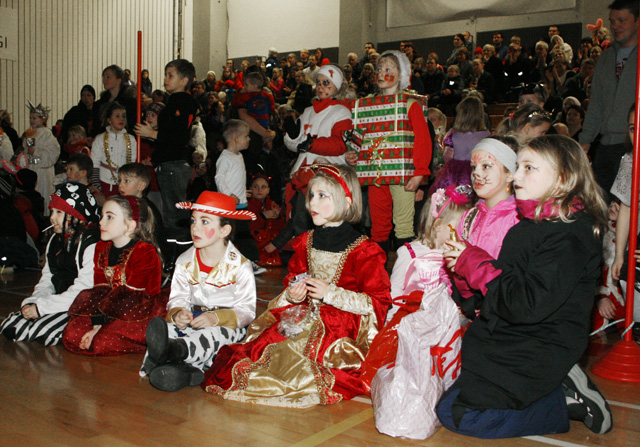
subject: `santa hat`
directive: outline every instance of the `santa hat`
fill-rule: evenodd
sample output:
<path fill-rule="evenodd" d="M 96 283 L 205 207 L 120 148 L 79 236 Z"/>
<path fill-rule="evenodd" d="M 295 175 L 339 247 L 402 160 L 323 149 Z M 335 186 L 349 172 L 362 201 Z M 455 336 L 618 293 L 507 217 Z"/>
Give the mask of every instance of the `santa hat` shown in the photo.
<path fill-rule="evenodd" d="M 199 196 L 195 203 L 187 202 L 180 202 L 175 205 L 178 209 L 186 209 L 238 220 L 256 220 L 257 218 L 255 214 L 249 211 L 243 210 L 236 210 L 236 203 L 234 199 L 221 193 L 210 191 L 204 191 Z"/>
<path fill-rule="evenodd" d="M 49 209 L 54 208 L 62 211 L 69 215 L 73 216 L 86 223 L 97 223 L 99 219 L 97 203 L 93 195 L 86 185 L 75 182 L 67 182 L 58 186 L 56 190 L 51 196 L 51 200 L 49 205 Z"/>
<path fill-rule="evenodd" d="M 404 90 L 410 86 L 411 64 L 409 60 L 405 54 L 399 51 L 395 50 L 388 50 L 383 52 L 378 59 L 378 63 L 383 58 L 387 56 L 394 56 L 398 60 L 399 66 L 398 68 L 400 77 L 399 84 L 399 90 Z"/>

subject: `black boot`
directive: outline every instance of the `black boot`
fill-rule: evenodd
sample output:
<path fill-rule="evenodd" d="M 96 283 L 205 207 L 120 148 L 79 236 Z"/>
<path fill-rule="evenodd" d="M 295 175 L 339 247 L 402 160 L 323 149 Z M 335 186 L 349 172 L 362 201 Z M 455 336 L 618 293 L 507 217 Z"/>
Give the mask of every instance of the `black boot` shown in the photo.
<path fill-rule="evenodd" d="M 154 387 L 163 391 L 176 391 L 187 386 L 198 386 L 204 379 L 204 373 L 199 369 L 186 364 L 184 362 L 176 364 L 166 364 L 155 368 L 149 376 L 150 382 Z M 186 344 L 182 344 L 186 347 Z"/>
<path fill-rule="evenodd" d="M 177 363 L 187 358 L 188 354 L 188 348 L 185 342 L 179 339 L 170 339 L 168 336 L 168 329 L 167 324 L 161 317 L 156 317 L 150 321 L 146 331 L 146 339 L 148 356 L 143 365 L 144 370 L 149 373 L 158 366 L 168 363 Z"/>

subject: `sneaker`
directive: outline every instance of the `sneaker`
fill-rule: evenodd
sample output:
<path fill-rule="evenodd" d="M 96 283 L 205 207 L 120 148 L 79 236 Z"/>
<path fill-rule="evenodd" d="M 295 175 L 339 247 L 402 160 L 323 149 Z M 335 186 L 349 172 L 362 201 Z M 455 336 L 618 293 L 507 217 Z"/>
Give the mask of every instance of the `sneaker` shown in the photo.
<path fill-rule="evenodd" d="M 252 266 L 254 275 L 256 275 L 256 276 L 266 272 L 267 270 L 266 268 L 259 266 L 254 262 L 252 260 Z"/>
<path fill-rule="evenodd" d="M 574 419 L 582 420 L 589 429 L 598 434 L 603 434 L 609 432 L 612 428 L 613 424 L 611 411 L 606 399 L 601 393 L 582 368 L 576 363 L 562 382 L 562 386 L 567 402 L 570 418 Z"/>

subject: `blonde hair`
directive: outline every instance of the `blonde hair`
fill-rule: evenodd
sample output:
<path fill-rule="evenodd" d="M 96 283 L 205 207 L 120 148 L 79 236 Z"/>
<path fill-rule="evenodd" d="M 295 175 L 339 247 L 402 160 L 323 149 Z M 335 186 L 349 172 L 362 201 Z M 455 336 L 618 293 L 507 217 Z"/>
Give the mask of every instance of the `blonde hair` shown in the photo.
<path fill-rule="evenodd" d="M 321 171 L 317 171 L 314 177 L 309 181 L 306 199 L 306 206 L 308 211 L 311 197 L 312 186 L 320 182 L 325 182 L 328 187 L 328 192 L 333 199 L 334 205 L 334 211 L 333 215 L 329 216 L 328 221 L 335 222 L 345 221 L 351 223 L 356 223 L 360 221 L 362 216 L 362 199 L 361 188 L 354 169 L 350 166 L 346 165 L 334 165 L 339 169 L 341 177 L 347 185 L 352 197 L 351 205 L 348 204 L 346 194 L 343 188 L 335 178 L 328 174 Z"/>
<path fill-rule="evenodd" d="M 444 135 L 446 132 L 447 118 L 445 114 L 439 109 L 435 107 L 429 107 L 427 111 L 427 116 L 431 113 L 437 115 L 441 123 L 441 125 L 436 128 L 434 125 L 434 130 L 437 135 Z"/>
<path fill-rule="evenodd" d="M 138 203 L 139 211 L 139 218 L 132 239 L 137 239 L 150 244 L 154 246 L 159 257 L 162 263 L 162 255 L 160 251 L 159 246 L 155 237 L 155 218 L 151 209 L 146 199 L 129 196 Z M 128 198 L 120 195 L 115 195 L 106 199 L 105 203 L 110 201 L 115 203 L 124 211 L 126 220 L 133 220 L 132 210 Z"/>
<path fill-rule="evenodd" d="M 593 231 L 595 236 L 600 236 L 607 225 L 607 206 L 602 194 L 602 190 L 596 182 L 586 154 L 579 144 L 571 138 L 560 135 L 550 135 L 533 139 L 522 149 L 528 149 L 545 158 L 556 170 L 559 181 L 556 186 L 551 186 L 540 200 L 535 212 L 535 222 L 539 221 L 545 203 L 551 199 L 553 208 L 558 211 L 558 219 L 564 222 L 569 222 L 572 211 L 572 206 L 579 202 L 586 214 L 590 216 L 594 221 Z"/>
<path fill-rule="evenodd" d="M 438 224 L 450 222 L 453 220 L 459 220 L 462 216 L 464 212 L 472 207 L 471 201 L 458 205 L 449 200 L 445 200 L 441 205 L 436 207 L 436 211 L 441 213 L 439 217 L 435 218 L 432 213 L 432 196 L 424 203 L 419 219 L 417 240 L 431 249 L 436 249 L 436 227 Z"/>

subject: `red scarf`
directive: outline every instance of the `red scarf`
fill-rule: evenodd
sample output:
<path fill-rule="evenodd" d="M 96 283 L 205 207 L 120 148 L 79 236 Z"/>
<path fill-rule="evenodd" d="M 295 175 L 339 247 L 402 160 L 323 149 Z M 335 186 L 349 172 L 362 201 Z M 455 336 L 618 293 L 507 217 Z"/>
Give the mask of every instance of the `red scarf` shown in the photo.
<path fill-rule="evenodd" d="M 518 211 L 523 217 L 530 219 L 535 219 L 535 214 L 540 202 L 537 200 L 522 200 L 516 199 L 516 203 Z M 540 215 L 540 220 L 543 220 L 558 217 L 559 213 L 559 207 L 554 205 L 554 200 L 549 198 L 543 205 Z M 574 198 L 571 208 L 571 212 L 572 214 L 583 209 L 581 202 L 578 198 Z"/>

